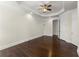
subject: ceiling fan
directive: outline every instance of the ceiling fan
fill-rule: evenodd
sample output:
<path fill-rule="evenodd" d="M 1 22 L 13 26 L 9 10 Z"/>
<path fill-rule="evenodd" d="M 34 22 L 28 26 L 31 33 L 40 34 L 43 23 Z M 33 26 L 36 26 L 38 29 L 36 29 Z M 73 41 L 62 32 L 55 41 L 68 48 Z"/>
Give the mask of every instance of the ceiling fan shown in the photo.
<path fill-rule="evenodd" d="M 40 10 L 44 13 L 49 12 L 47 11 L 52 11 L 51 7 L 53 6 L 50 4 L 42 4 L 44 5 L 40 5 Z"/>

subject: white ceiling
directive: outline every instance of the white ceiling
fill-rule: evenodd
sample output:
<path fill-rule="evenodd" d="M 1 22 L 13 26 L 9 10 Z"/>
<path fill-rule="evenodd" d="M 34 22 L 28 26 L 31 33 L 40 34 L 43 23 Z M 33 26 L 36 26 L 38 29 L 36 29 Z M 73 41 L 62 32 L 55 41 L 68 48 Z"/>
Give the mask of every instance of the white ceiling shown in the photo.
<path fill-rule="evenodd" d="M 61 1 L 20 1 L 18 2 L 17 2 L 20 6 L 26 10 L 28 9 L 29 10 L 36 14 L 46 17 L 47 16 L 55 16 L 61 14 L 61 13 L 72 9 L 77 8 L 77 2 L 75 1 L 63 1 L 65 2 Z M 53 10 L 50 12 L 44 13 L 39 10 L 41 4 L 42 6 L 43 3 L 47 3 L 52 5 L 51 9 Z M 53 7 L 54 6 L 56 7 Z"/>
<path fill-rule="evenodd" d="M 64 4 L 63 1 L 50 1 L 49 4 L 55 5 L 57 7 L 53 8 L 52 6 L 52 11 L 47 13 L 44 13 L 40 12 L 39 7 L 40 5 L 44 3 L 48 3 L 48 1 L 47 2 L 45 1 L 46 2 L 42 1 L 9 1 L 7 2 L 0 2 L 0 4 L 1 4 L 12 7 L 12 8 L 19 9 L 19 10 L 22 9 L 22 11 L 26 11 L 23 13 L 28 13 L 32 12 L 34 14 L 39 15 L 45 17 L 52 16 L 54 16 L 52 17 L 57 16 L 64 12 L 72 9 L 77 8 L 77 2 L 75 1 L 64 1 Z"/>

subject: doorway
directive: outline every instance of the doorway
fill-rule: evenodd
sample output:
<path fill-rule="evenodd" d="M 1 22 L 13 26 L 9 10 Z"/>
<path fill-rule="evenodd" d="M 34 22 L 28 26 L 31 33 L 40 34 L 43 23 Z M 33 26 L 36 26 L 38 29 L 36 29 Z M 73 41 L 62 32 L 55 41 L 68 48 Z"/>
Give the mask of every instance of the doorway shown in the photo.
<path fill-rule="evenodd" d="M 60 24 L 58 19 L 54 20 L 53 21 L 53 35 L 58 35 L 56 36 L 60 37 L 60 25 L 58 24 Z"/>

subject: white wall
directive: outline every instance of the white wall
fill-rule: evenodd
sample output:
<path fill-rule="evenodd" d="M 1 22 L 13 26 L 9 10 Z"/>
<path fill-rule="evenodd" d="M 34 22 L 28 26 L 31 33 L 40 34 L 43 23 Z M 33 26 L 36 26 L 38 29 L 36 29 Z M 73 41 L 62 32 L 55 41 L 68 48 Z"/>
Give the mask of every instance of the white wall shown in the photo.
<path fill-rule="evenodd" d="M 79 44 L 78 42 L 79 36 L 78 38 L 79 33 L 77 32 L 79 32 L 78 27 L 79 29 L 78 25 L 79 27 L 78 19 L 77 14 L 78 16 L 77 11 L 77 9 L 73 9 L 73 10 L 68 11 L 61 15 L 60 18 L 60 38 L 70 42 L 72 42 L 77 45 Z"/>
<path fill-rule="evenodd" d="M 73 10 L 72 21 L 72 42 L 79 46 L 79 23 L 78 14 L 77 10 Z"/>
<path fill-rule="evenodd" d="M 43 27 L 43 22 L 44 22 L 42 17 L 39 16 L 39 17 L 35 15 L 31 15 L 28 13 L 27 12 L 25 16 L 25 12 L 22 12 L 24 11 L 20 9 L 16 3 L 10 2 L 0 2 L 0 50 L 5 48 L 10 47 L 17 44 L 21 43 L 25 41 L 27 41 L 34 38 L 39 37 L 43 35 L 44 25 Z"/>
<path fill-rule="evenodd" d="M 60 15 L 59 19 L 60 17 L 60 38 L 70 42 L 71 40 L 71 38 L 72 34 L 71 36 L 72 24 L 72 12 L 70 11 L 68 11 L 66 12 L 61 15 Z"/>
<path fill-rule="evenodd" d="M 53 35 L 53 26 L 52 22 L 53 22 L 50 18 L 44 25 L 44 35 L 51 36 Z"/>
<path fill-rule="evenodd" d="M 73 10 L 68 11 L 64 13 L 60 16 L 60 38 L 72 43 L 78 46 L 78 47 L 77 51 L 79 55 L 79 24 L 78 13 L 77 15 L 78 11 L 77 9 L 73 9 Z"/>

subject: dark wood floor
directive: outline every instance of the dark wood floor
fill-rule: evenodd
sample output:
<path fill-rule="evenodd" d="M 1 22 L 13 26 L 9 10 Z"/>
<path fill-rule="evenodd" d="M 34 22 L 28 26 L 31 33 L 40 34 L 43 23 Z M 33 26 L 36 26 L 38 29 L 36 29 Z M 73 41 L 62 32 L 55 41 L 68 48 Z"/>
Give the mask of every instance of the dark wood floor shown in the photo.
<path fill-rule="evenodd" d="M 78 56 L 77 53 L 77 46 L 76 46 L 72 44 L 67 42 L 60 39 L 59 38 L 58 40 L 56 36 L 51 37 L 47 36 L 43 36 L 29 41 L 27 42 L 25 42 L 20 44 L 7 49 L 1 50 L 0 52 L 0 56 L 3 57 L 51 57 L 49 56 L 54 57 L 77 57 Z"/>

